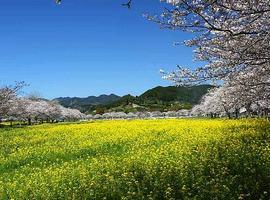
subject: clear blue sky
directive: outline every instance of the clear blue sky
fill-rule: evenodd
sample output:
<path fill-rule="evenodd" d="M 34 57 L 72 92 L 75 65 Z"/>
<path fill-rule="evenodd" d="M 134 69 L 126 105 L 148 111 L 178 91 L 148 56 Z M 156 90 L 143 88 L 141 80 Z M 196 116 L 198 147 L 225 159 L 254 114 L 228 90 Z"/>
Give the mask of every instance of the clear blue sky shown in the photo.
<path fill-rule="evenodd" d="M 114 93 L 120 95 L 129 94 L 138 95 L 150 88 L 159 85 L 170 85 L 171 83 L 161 79 L 158 69 L 173 70 L 177 64 L 185 66 L 194 65 L 192 49 L 182 46 L 174 47 L 172 42 L 185 40 L 190 35 L 177 31 L 162 30 L 158 25 L 148 21 L 142 17 L 142 13 L 157 13 L 167 4 L 162 4 L 157 0 L 136 0 L 131 11 L 120 6 L 126 0 L 64 0 L 61 6 L 54 5 L 53 0 L 2 0 L 0 8 L 0 85 L 11 84 L 15 81 L 25 81 L 30 84 L 25 92 L 39 91 L 43 97 L 50 98 L 62 96 L 84 96 Z"/>

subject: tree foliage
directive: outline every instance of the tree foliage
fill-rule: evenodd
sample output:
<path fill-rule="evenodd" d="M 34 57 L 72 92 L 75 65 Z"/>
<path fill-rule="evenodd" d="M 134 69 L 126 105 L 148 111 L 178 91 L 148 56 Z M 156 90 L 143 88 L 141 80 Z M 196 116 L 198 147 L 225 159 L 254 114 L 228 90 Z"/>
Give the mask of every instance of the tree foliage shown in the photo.
<path fill-rule="evenodd" d="M 228 81 L 235 78 L 240 73 L 269 74 L 270 50 L 270 44 L 269 46 L 270 37 L 269 33 L 270 29 L 270 4 L 268 0 L 236 0 L 232 1 L 224 0 L 167 0 L 173 7 L 173 9 L 167 9 L 158 17 L 149 16 L 149 19 L 157 22 L 162 26 L 170 29 L 186 31 L 194 33 L 194 38 L 185 42 L 185 44 L 196 48 L 196 59 L 207 63 L 206 65 L 199 67 L 195 70 L 191 70 L 180 66 L 177 71 L 165 75 L 166 78 L 172 80 L 177 84 L 183 84 L 198 83 L 210 79 L 220 79 Z M 260 84 L 269 84 L 269 81 L 259 80 Z"/>

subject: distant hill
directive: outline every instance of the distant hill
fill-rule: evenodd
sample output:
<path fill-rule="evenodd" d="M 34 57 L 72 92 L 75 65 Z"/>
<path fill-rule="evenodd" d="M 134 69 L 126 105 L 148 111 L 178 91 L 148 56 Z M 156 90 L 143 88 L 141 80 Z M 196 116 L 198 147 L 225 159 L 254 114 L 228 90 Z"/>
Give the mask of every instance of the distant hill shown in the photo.
<path fill-rule="evenodd" d="M 97 110 L 100 113 L 104 112 L 113 111 L 134 112 L 139 111 L 163 111 L 185 109 L 191 109 L 193 105 L 198 104 L 202 96 L 207 93 L 209 89 L 214 86 L 208 85 L 198 85 L 200 86 L 184 87 L 174 87 L 176 86 L 163 87 L 159 86 L 152 89 L 148 90 L 139 96 L 125 95 L 120 99 L 114 102 L 105 105 L 101 105 L 92 107 L 91 111 Z"/>
<path fill-rule="evenodd" d="M 121 97 L 113 94 L 109 95 L 91 96 L 85 98 L 73 97 L 60 97 L 53 100 L 55 100 L 59 102 L 62 106 L 72 108 L 76 108 L 82 111 L 86 111 L 88 109 L 93 106 L 102 105 L 114 102 L 120 99 L 121 99 Z"/>
<path fill-rule="evenodd" d="M 198 85 L 200 86 L 184 87 L 177 87 L 173 86 L 163 87 L 159 86 L 152 89 L 148 90 L 139 96 L 133 96 L 129 94 L 122 97 L 113 94 L 109 95 L 103 95 L 96 97 L 92 96 L 85 98 L 72 97 L 74 98 L 67 97 L 63 98 L 61 97 L 56 99 L 60 104 L 66 107 L 77 108 L 83 112 L 90 113 L 95 112 L 102 113 L 110 111 L 137 112 L 135 111 L 151 111 L 155 110 L 164 111 L 169 110 L 190 109 L 194 105 L 198 103 L 203 95 L 206 94 L 209 89 L 214 86 L 208 85 Z"/>
<path fill-rule="evenodd" d="M 206 94 L 209 89 L 213 87 L 214 86 L 208 85 L 197 85 L 199 86 L 185 87 L 174 87 L 176 86 L 163 87 L 159 86 L 149 90 L 142 94 L 140 97 L 147 99 L 158 100 L 166 102 L 174 101 L 178 101 L 184 103 L 186 103 L 197 104 L 200 100 L 203 95 Z"/>

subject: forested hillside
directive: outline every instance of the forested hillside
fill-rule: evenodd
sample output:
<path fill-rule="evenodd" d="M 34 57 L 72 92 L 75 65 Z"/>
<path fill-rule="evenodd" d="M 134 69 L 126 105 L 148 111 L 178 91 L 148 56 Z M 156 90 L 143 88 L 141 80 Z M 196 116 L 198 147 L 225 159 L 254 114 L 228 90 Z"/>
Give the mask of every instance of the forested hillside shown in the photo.
<path fill-rule="evenodd" d="M 122 97 L 113 94 L 109 95 L 102 95 L 98 97 L 91 96 L 86 98 L 80 98 L 76 97 L 72 98 L 68 97 L 64 98 L 57 98 L 56 100 L 62 105 L 66 107 L 75 108 L 87 113 L 97 112 L 102 114 L 107 111 L 121 111 L 126 112 L 147 111 L 151 111 L 155 110 L 162 111 L 170 110 L 189 109 L 194 105 L 198 103 L 203 95 L 206 94 L 209 89 L 214 86 L 208 85 L 198 85 L 200 86 L 184 87 L 177 87 L 173 86 L 163 87 L 159 86 L 152 89 L 148 90 L 139 96 L 133 96 L 129 94 Z"/>

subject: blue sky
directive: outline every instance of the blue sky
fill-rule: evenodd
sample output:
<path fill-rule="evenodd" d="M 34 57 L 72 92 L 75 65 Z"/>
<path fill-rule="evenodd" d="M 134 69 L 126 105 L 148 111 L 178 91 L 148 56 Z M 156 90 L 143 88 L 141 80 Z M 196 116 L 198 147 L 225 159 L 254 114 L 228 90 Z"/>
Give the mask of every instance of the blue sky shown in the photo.
<path fill-rule="evenodd" d="M 194 66 L 192 49 L 182 46 L 173 47 L 172 43 L 186 39 L 190 36 L 183 32 L 160 29 L 157 24 L 148 21 L 142 17 L 142 13 L 157 13 L 167 4 L 162 4 L 157 0 L 136 0 L 131 11 L 120 6 L 126 0 L 64 0 L 61 6 L 54 5 L 53 0 L 2 0 L 0 8 L 0 85 L 11 84 L 15 81 L 25 81 L 31 85 L 25 89 L 26 93 L 37 92 L 41 93 L 43 97 L 50 98 L 62 96 L 84 96 L 114 93 L 118 95 L 132 94 L 137 95 L 152 87 L 160 85 L 166 86 L 172 83 L 161 79 L 158 69 L 173 70 L 177 64 L 188 66 Z"/>

